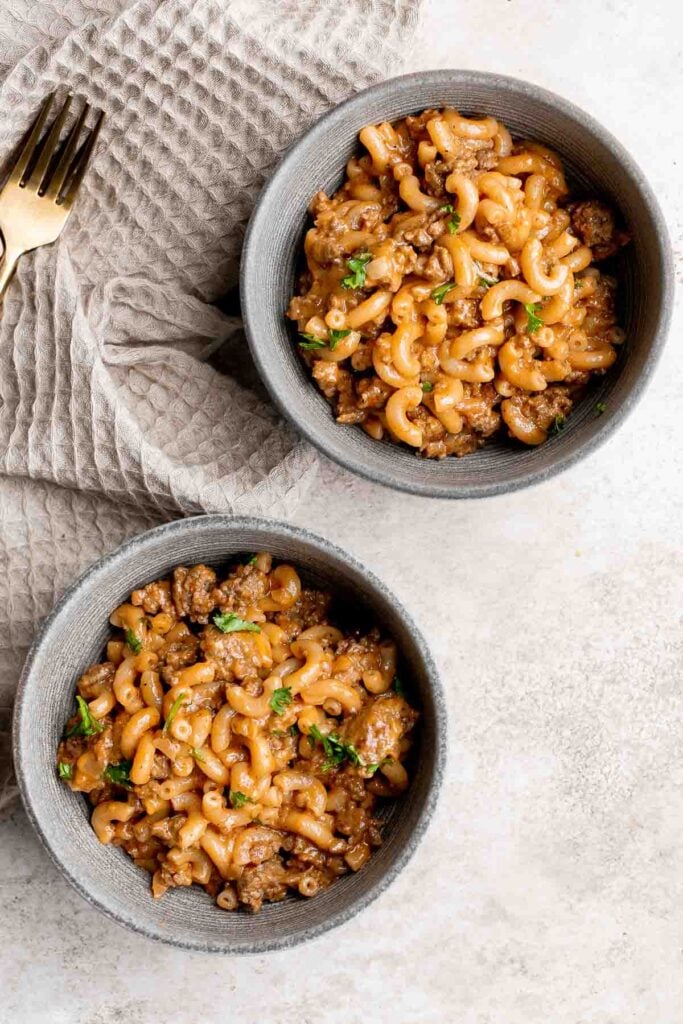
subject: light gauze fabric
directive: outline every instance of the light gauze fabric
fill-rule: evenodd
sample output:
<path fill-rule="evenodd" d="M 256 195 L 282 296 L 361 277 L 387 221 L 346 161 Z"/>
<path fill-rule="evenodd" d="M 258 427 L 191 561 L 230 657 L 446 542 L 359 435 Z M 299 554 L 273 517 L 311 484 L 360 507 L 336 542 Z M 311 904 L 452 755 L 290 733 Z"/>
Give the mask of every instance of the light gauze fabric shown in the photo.
<path fill-rule="evenodd" d="M 400 67 L 417 26 L 420 5 L 412 0 L 164 0 L 4 0 L 0 8 L 0 158 L 6 166 L 47 92 L 71 90 L 107 113 L 101 140 L 71 220 L 58 243 L 22 258 L 0 316 L 0 707 L 6 734 L 9 708 L 25 653 L 36 627 L 68 584 L 98 557 L 134 533 L 171 517 L 213 511 L 286 516 L 302 498 L 316 473 L 315 456 L 276 415 L 254 377 L 238 315 L 224 299 L 236 282 L 243 231 L 259 188 L 285 148 L 331 105 Z M 0 767 L 0 787 L 9 778 Z"/>

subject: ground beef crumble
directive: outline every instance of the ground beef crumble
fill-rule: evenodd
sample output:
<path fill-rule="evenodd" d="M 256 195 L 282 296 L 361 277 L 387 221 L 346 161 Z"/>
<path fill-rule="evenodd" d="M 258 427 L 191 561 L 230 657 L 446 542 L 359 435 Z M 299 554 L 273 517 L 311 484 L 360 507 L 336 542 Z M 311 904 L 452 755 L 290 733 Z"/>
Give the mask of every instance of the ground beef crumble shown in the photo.
<path fill-rule="evenodd" d="M 594 260 L 599 261 L 609 258 L 630 241 L 630 237 L 628 233 L 618 228 L 614 212 L 607 204 L 597 200 L 582 200 L 568 205 L 573 230 L 581 239 L 583 243 L 591 248 Z"/>
<path fill-rule="evenodd" d="M 216 575 L 214 571 L 206 566 L 200 564 L 191 568 L 179 567 L 174 570 L 172 591 L 175 608 L 178 616 L 187 616 L 192 622 L 207 623 L 209 614 L 216 607 L 213 593 L 216 583 Z"/>

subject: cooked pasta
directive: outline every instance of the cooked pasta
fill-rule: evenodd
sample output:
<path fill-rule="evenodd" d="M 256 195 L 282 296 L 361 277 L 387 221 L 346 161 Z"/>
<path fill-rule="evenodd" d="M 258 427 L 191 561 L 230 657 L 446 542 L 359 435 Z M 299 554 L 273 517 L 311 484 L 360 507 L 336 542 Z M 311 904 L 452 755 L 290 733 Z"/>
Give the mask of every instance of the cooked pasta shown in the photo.
<path fill-rule="evenodd" d="M 615 254 L 628 240 L 608 206 L 594 198 L 570 202 L 561 162 L 555 153 L 533 141 L 513 140 L 504 125 L 492 118 L 470 119 L 449 108 L 363 128 L 359 137 L 365 152 L 349 159 L 344 185 L 331 197 L 320 191 L 311 202 L 312 224 L 303 242 L 306 267 L 286 315 L 297 323 L 299 350 L 319 388 L 333 407 L 338 423 L 360 425 L 373 438 L 402 443 L 427 457 L 462 456 L 479 449 L 488 439 L 505 437 L 536 446 L 563 427 L 569 410 L 585 393 L 590 379 L 603 374 L 614 364 L 625 335 L 616 322 L 614 277 L 603 274 L 594 264 Z"/>
<path fill-rule="evenodd" d="M 381 819 L 376 816 L 378 800 L 397 797 L 409 784 L 406 760 L 418 714 L 407 702 L 397 675 L 397 645 L 373 626 L 339 629 L 331 594 L 305 587 L 292 565 L 273 566 L 271 556 L 264 552 L 236 565 L 221 583 L 207 566 L 176 567 L 171 576 L 138 589 L 109 618 L 117 631 L 106 647 L 106 660 L 87 669 L 77 683 L 76 708 L 58 750 L 58 775 L 73 791 L 86 793 L 94 806 L 91 825 L 101 843 L 119 845 L 150 875 L 155 898 L 176 886 L 203 885 L 222 910 L 260 910 L 263 902 L 283 900 L 291 891 L 310 898 L 346 873 L 359 870 L 381 843 Z"/>

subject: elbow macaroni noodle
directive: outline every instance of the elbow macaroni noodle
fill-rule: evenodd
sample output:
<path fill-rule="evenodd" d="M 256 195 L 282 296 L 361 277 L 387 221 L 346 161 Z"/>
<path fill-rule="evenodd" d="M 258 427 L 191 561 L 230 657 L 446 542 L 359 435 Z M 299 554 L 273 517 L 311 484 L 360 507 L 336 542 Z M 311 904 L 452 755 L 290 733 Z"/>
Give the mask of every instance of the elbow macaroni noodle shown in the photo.
<path fill-rule="evenodd" d="M 70 720 L 58 753 L 59 774 L 73 790 L 87 794 L 94 805 L 91 824 L 100 842 L 122 846 L 139 866 L 151 872 L 153 896 L 159 897 L 171 887 L 198 884 L 209 890 L 222 910 L 259 909 L 265 900 L 281 900 L 291 891 L 311 897 L 348 871 L 358 871 L 381 841 L 380 822 L 374 815 L 378 799 L 397 797 L 410 784 L 405 762 L 417 714 L 398 691 L 396 645 L 373 629 L 346 634 L 335 625 L 328 594 L 306 588 L 292 565 L 273 566 L 270 555 L 263 553 L 237 566 L 221 584 L 207 566 L 175 569 L 171 578 L 146 585 L 112 613 L 110 623 L 125 635 L 108 641 L 105 661 L 88 669 L 78 682 L 79 710 Z M 450 413 L 461 389 L 439 395 L 443 413 Z M 420 400 L 420 389 L 406 388 L 404 411 Z"/>
<path fill-rule="evenodd" d="M 560 157 L 539 142 L 513 140 L 505 127 L 492 117 L 468 118 L 449 108 L 363 128 L 359 137 L 365 152 L 349 160 L 346 181 L 332 198 L 320 192 L 311 204 L 314 223 L 305 236 L 306 270 L 287 313 L 304 339 L 300 352 L 341 423 L 360 424 L 371 438 L 400 442 L 429 457 L 469 454 L 500 433 L 529 445 L 541 444 L 583 395 L 592 376 L 603 374 L 615 361 L 625 334 L 616 326 L 614 279 L 599 272 L 592 264 L 614 254 L 629 238 L 617 228 L 612 212 L 597 200 L 570 202 Z"/>

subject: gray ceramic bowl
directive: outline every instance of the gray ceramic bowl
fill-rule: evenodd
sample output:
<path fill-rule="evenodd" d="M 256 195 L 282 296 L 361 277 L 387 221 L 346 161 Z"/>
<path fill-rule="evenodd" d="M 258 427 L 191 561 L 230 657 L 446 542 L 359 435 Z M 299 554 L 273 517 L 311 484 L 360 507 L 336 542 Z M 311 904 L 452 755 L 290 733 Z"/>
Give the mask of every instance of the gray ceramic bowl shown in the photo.
<path fill-rule="evenodd" d="M 436 70 L 393 79 L 355 95 L 322 118 L 289 151 L 262 192 L 246 235 L 241 274 L 242 308 L 252 355 L 275 403 L 305 437 L 338 463 L 372 480 L 416 494 L 455 498 L 479 497 L 517 489 L 542 480 L 570 466 L 608 438 L 635 405 L 651 375 L 666 335 L 672 302 L 673 273 L 668 236 L 658 204 L 640 169 L 616 139 L 581 109 L 551 93 L 526 82 L 494 74 L 459 70 Z M 619 209 L 634 238 L 619 258 L 618 275 L 621 281 L 622 320 L 629 337 L 623 358 L 572 414 L 562 433 L 536 449 L 494 443 L 463 459 L 427 460 L 398 445 L 373 441 L 358 427 L 337 424 L 324 397 L 306 374 L 293 343 L 293 330 L 283 315 L 294 289 L 295 273 L 309 201 L 319 188 L 331 193 L 341 183 L 346 162 L 357 147 L 357 133 L 363 125 L 450 104 L 466 114 L 490 114 L 502 120 L 516 136 L 533 138 L 554 148 L 563 159 L 571 188 L 581 194 L 602 196 Z M 596 402 L 604 402 L 607 410 L 600 417 L 595 414 Z"/>
<path fill-rule="evenodd" d="M 225 516 L 206 516 L 174 522 L 137 536 L 87 572 L 64 597 L 46 621 L 31 650 L 21 680 L 15 708 L 13 737 L 15 765 L 24 806 L 47 850 L 64 874 L 86 900 L 123 924 L 150 937 L 193 950 L 232 953 L 256 953 L 292 946 L 346 921 L 378 896 L 402 870 L 422 837 L 435 805 L 445 763 L 446 719 L 444 697 L 433 662 L 424 641 L 408 613 L 377 578 L 353 558 L 317 535 L 283 523 Z M 383 844 L 360 873 L 347 876 L 310 901 L 295 897 L 267 906 L 257 915 L 222 912 L 201 889 L 175 889 L 156 901 L 151 896 L 149 874 L 138 869 L 122 850 L 99 844 L 90 826 L 87 801 L 57 780 L 54 757 L 65 722 L 73 710 L 76 679 L 87 666 L 101 659 L 111 610 L 135 588 L 160 576 L 176 565 L 203 562 L 219 566 L 237 553 L 267 550 L 298 565 L 310 583 L 328 586 L 356 607 L 364 608 L 398 640 L 408 694 L 421 711 L 414 778 L 405 796 L 388 806 Z"/>

